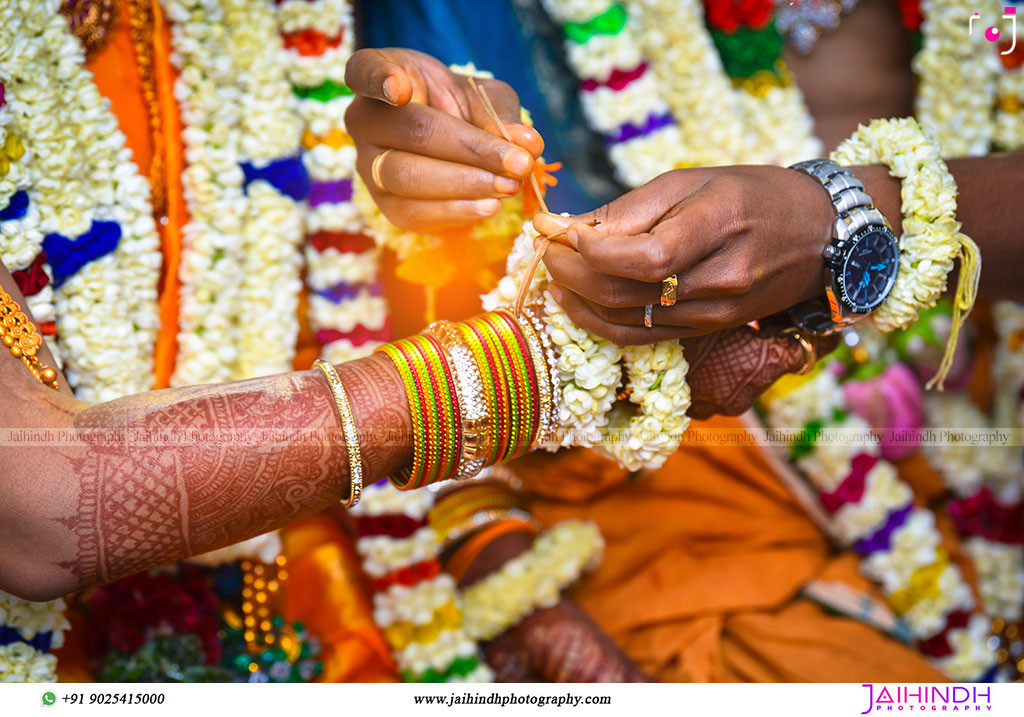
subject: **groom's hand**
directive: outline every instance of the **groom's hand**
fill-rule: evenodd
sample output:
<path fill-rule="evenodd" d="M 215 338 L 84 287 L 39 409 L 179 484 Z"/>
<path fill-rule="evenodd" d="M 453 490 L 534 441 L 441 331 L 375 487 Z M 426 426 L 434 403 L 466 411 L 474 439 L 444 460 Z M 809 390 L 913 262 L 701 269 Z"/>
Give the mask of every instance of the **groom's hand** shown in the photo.
<path fill-rule="evenodd" d="M 520 123 L 520 105 L 516 93 L 505 82 L 479 79 L 514 143 L 504 140 L 465 77 L 454 73 L 435 58 L 420 52 L 402 49 L 366 49 L 355 52 L 346 66 L 346 82 L 356 96 L 346 113 L 346 125 L 358 151 L 357 169 L 384 214 L 397 226 L 416 231 L 427 231 L 476 221 L 497 213 L 501 199 L 517 194 L 544 147 L 538 132 Z"/>

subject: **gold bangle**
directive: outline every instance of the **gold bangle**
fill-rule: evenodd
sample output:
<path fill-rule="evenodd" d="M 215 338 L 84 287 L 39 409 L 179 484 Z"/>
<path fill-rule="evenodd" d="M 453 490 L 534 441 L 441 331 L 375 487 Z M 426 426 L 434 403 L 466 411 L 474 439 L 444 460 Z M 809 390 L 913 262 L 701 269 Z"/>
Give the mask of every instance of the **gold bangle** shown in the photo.
<path fill-rule="evenodd" d="M 325 361 L 319 359 L 313 363 L 325 376 L 340 416 L 348 457 L 350 476 L 350 495 L 345 507 L 350 508 L 356 505 L 360 501 L 363 484 L 363 468 L 357 428 L 352 410 L 340 376 L 334 366 Z"/>
<path fill-rule="evenodd" d="M 784 329 L 781 333 L 785 336 L 789 337 L 796 341 L 801 347 L 804 352 L 805 358 L 804 364 L 798 371 L 792 372 L 798 375 L 807 375 L 814 367 L 817 360 L 817 354 L 814 347 L 798 327 L 791 326 Z"/>

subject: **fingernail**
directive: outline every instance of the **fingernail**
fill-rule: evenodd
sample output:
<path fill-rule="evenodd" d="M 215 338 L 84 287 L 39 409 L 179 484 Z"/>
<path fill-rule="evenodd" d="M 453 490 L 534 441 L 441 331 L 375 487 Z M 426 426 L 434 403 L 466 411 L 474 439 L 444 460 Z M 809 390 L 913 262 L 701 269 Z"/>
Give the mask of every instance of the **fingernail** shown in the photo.
<path fill-rule="evenodd" d="M 387 101 L 393 105 L 397 104 L 398 97 L 400 89 L 399 86 L 398 78 L 392 75 L 386 78 L 383 83 L 383 93 Z"/>
<path fill-rule="evenodd" d="M 579 236 L 577 229 L 569 229 L 566 235 L 567 239 L 574 249 L 578 250 Z"/>
<path fill-rule="evenodd" d="M 573 217 L 549 213 L 544 213 L 538 216 L 543 217 L 544 221 L 554 224 L 564 229 L 570 226 L 574 222 Z"/>
<path fill-rule="evenodd" d="M 488 216 L 495 213 L 500 209 L 501 203 L 499 199 L 493 198 L 478 200 L 473 203 L 475 209 L 480 215 Z"/>
<path fill-rule="evenodd" d="M 515 195 L 520 189 L 521 183 L 517 180 L 511 178 L 501 177 L 496 177 L 493 183 L 494 188 L 497 192 L 508 195 Z"/>
<path fill-rule="evenodd" d="M 513 147 L 506 152 L 503 158 L 503 166 L 509 173 L 518 176 L 522 176 L 526 174 L 530 167 L 532 159 L 528 152 L 518 147 Z"/>
<path fill-rule="evenodd" d="M 561 304 L 563 297 L 561 290 L 554 284 L 549 284 L 548 291 L 551 296 L 557 303 Z"/>

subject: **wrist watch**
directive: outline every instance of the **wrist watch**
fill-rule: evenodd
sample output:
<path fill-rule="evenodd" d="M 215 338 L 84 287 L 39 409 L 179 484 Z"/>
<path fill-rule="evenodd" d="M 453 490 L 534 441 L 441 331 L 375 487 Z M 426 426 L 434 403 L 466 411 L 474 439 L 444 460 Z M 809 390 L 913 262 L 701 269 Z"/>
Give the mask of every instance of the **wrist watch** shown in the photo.
<path fill-rule="evenodd" d="M 790 167 L 819 180 L 830 196 L 836 216 L 830 243 L 823 251 L 825 282 L 825 298 L 802 302 L 789 310 L 790 316 L 797 325 L 815 335 L 834 334 L 867 315 L 882 304 L 893 288 L 899 268 L 899 242 L 884 216 L 873 204 L 863 185 L 848 169 L 828 160 L 817 159 L 798 163 Z"/>

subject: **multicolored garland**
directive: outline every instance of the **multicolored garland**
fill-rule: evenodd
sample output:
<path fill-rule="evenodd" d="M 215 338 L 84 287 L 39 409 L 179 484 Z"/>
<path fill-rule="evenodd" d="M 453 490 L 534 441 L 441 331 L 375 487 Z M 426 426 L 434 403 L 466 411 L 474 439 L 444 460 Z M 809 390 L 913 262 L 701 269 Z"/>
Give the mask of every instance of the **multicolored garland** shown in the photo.
<path fill-rule="evenodd" d="M 365 489 L 360 503 L 352 509 L 357 537 L 356 546 L 373 589 L 374 618 L 390 644 L 401 675 L 406 682 L 488 682 L 493 680 L 493 674 L 482 659 L 476 643 L 465 631 L 454 578 L 442 571 L 440 560 L 441 542 L 436 532 L 428 525 L 427 516 L 434 502 L 434 493 L 427 489 L 397 491 L 389 483 L 383 482 Z"/>
<path fill-rule="evenodd" d="M 55 0 L 33 3 L 6 0 L 0 5 L 1 39 L 5 46 L 21 48 L 0 58 L 0 80 L 5 84 L 5 130 L 3 157 L 8 172 L 0 192 L 0 255 L 28 294 L 30 309 L 38 311 L 44 335 L 57 334 L 56 350 L 69 382 L 80 399 L 95 403 L 150 389 L 153 382 L 153 349 L 158 323 L 156 291 L 161 259 L 157 234 L 149 203 L 149 185 L 135 167 L 108 101 L 100 95 L 84 65 L 83 50 L 70 32 Z"/>
<path fill-rule="evenodd" d="M 942 430 L 947 437 L 921 449 L 931 465 L 945 480 L 953 494 L 948 509 L 978 572 L 979 589 L 985 609 L 995 618 L 994 627 L 1002 642 L 997 653 L 1000 663 L 1016 663 L 1018 679 L 1024 672 L 1024 643 L 1020 631 L 1024 617 L 1024 456 L 1015 438 L 1024 426 L 1024 306 L 1001 301 L 992 308 L 998 341 L 993 358 L 993 384 L 997 387 L 990 415 L 980 411 L 964 390 L 926 397 L 928 424 L 937 437 Z M 970 431 L 1011 431 L 1011 439 L 1007 444 L 972 443 Z"/>
<path fill-rule="evenodd" d="M 388 339 L 390 332 L 388 309 L 379 278 L 379 249 L 364 231 L 364 220 L 352 200 L 356 157 L 355 146 L 345 128 L 344 115 L 354 95 L 344 84 L 344 67 L 352 51 L 354 36 L 351 3 L 347 0 L 275 0 L 278 26 L 286 51 L 288 75 L 303 124 L 303 161 L 311 180 L 311 195 L 305 209 L 307 233 L 305 251 L 307 265 L 306 284 L 309 291 L 309 317 L 324 359 L 335 364 L 365 356 Z"/>
<path fill-rule="evenodd" d="M 623 6 L 611 0 L 595 0 L 591 2 L 575 2 L 563 0 L 544 0 L 544 6 L 550 15 L 564 27 L 566 60 L 581 80 L 581 102 L 584 114 L 593 129 L 605 137 L 609 158 L 618 179 L 628 186 L 638 186 L 677 166 L 682 158 L 682 142 L 678 126 L 670 108 L 658 91 L 654 75 L 646 59 L 634 24 Z"/>
<path fill-rule="evenodd" d="M 997 668 L 995 651 L 989 646 L 991 619 L 975 608 L 974 598 L 958 567 L 949 561 L 931 511 L 914 504 L 912 490 L 899 479 L 895 466 L 880 455 L 877 444 L 850 439 L 850 433 L 866 437 L 871 429 L 865 421 L 848 410 L 841 379 L 846 370 L 841 362 L 829 359 L 808 376 L 788 376 L 775 384 L 761 399 L 767 424 L 773 428 L 800 428 L 789 448 L 789 458 L 818 490 L 822 504 L 832 517 L 837 538 L 861 557 L 861 571 L 879 584 L 892 611 L 907 623 L 919 648 L 947 675 L 957 681 L 993 680 Z"/>
<path fill-rule="evenodd" d="M 821 145 L 812 135 L 813 122 L 800 94 L 780 58 L 785 39 L 772 22 L 776 7 L 772 0 L 744 3 L 721 0 L 713 2 L 651 0 L 621 4 L 607 0 L 581 3 L 564 0 L 545 0 L 545 7 L 566 33 L 566 58 L 581 80 L 581 101 L 590 126 L 607 137 L 610 158 L 620 180 L 635 187 L 672 168 L 728 164 L 738 162 L 788 164 L 820 153 Z"/>

